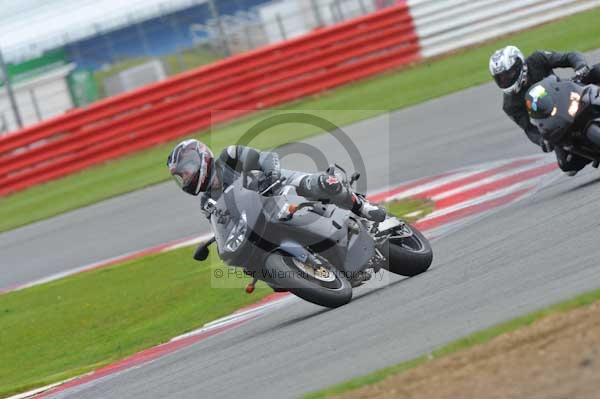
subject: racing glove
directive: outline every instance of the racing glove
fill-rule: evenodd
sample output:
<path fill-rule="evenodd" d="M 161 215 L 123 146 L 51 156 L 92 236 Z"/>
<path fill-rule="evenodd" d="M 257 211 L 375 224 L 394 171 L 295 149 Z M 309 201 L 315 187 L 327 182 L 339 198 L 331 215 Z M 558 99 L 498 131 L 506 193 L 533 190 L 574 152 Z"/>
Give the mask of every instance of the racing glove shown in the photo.
<path fill-rule="evenodd" d="M 265 173 L 265 177 L 268 184 L 272 184 L 274 183 L 281 178 L 281 175 L 280 170 L 270 170 Z"/>
<path fill-rule="evenodd" d="M 272 184 L 281 178 L 281 171 L 279 157 L 277 153 L 273 152 L 261 152 L 259 159 L 260 166 L 264 173 L 266 180 L 269 184 Z"/>
<path fill-rule="evenodd" d="M 575 70 L 575 76 L 576 80 L 580 82 L 584 82 L 587 78 L 591 70 L 589 66 L 588 65 L 584 65 Z"/>

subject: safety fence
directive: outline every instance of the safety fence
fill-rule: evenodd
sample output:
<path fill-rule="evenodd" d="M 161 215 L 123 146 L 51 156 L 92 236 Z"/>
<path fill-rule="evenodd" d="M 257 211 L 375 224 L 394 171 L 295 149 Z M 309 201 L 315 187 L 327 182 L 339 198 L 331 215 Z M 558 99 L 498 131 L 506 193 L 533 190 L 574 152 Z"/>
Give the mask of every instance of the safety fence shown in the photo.
<path fill-rule="evenodd" d="M 88 108 L 76 111 L 0 138 L 0 195 L 4 195 L 72 173 L 107 160 L 153 146 L 263 108 L 267 108 L 338 86 L 416 61 L 420 56 L 420 49 L 408 5 L 401 4 L 278 44 L 229 58 L 139 90 L 96 103 Z M 213 112 L 220 110 L 238 110 L 226 112 Z"/>

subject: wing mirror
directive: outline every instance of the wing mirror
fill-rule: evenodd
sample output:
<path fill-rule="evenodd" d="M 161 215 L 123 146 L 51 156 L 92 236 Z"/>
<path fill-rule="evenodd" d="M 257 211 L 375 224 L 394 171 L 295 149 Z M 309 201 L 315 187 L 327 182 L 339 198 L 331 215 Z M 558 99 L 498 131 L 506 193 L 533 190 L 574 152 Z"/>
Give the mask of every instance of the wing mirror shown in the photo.
<path fill-rule="evenodd" d="M 215 237 L 213 236 L 212 238 L 207 241 L 200 243 L 193 256 L 194 260 L 201 262 L 207 259 L 209 255 L 209 251 L 208 247 L 213 243 L 215 242 Z"/>

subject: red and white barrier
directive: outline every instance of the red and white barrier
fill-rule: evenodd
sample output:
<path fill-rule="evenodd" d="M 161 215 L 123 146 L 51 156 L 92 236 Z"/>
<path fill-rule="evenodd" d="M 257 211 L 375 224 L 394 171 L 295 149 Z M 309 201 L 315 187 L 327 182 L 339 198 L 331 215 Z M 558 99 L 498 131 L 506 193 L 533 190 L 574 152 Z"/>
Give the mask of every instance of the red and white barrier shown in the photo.
<path fill-rule="evenodd" d="M 600 6 L 600 0 L 442 0 L 407 0 L 421 44 L 423 57 L 430 57 L 442 54 L 461 48 L 483 42 L 490 39 L 545 23 L 549 21 L 591 9 Z"/>

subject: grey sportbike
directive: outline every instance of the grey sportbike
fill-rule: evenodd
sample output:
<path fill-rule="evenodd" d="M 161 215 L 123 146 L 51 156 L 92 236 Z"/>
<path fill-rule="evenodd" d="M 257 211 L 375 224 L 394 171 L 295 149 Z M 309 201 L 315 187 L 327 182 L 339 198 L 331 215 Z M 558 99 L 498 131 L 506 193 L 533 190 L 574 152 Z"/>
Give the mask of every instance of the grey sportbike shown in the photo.
<path fill-rule="evenodd" d="M 327 201 L 310 201 L 296 193 L 294 186 L 285 184 L 285 176 L 265 188 L 262 172 L 245 171 L 223 193 L 217 200 L 210 199 L 203 207 L 209 216 L 214 238 L 200 245 L 193 258 L 200 261 L 207 259 L 209 246 L 216 241 L 219 256 L 227 265 L 240 268 L 253 279 L 247 291 L 252 291 L 255 283 L 260 280 L 265 282 L 276 291 L 288 291 L 305 300 L 324 307 L 335 308 L 351 302 L 353 287 L 360 285 L 382 269 L 404 276 L 414 276 L 425 272 L 431 265 L 433 256 L 430 243 L 417 229 L 397 217 L 388 215 L 382 223 L 376 223 L 360 217 Z M 339 166 L 332 165 L 326 172 L 339 178 L 348 190 L 361 176 L 355 172 L 349 180 L 347 173 Z"/>

